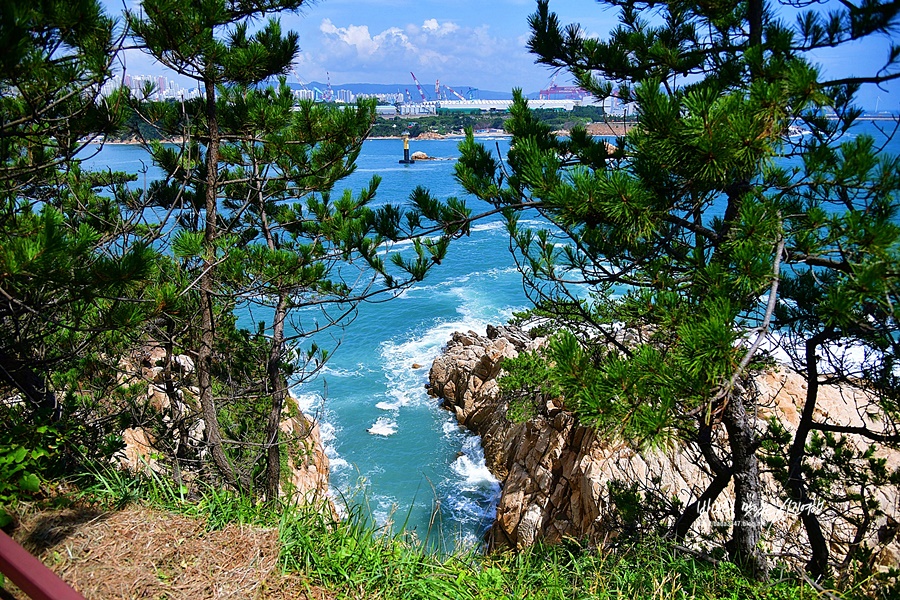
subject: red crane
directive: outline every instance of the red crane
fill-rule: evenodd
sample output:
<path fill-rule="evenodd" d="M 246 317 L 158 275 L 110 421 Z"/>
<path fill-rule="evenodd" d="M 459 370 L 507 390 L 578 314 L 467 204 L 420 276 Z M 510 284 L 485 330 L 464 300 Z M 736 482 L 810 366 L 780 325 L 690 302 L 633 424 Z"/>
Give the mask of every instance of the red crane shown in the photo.
<path fill-rule="evenodd" d="M 409 71 L 417 88 L 422 98 L 422 102 L 427 102 L 427 99 L 424 91 L 422 88 L 413 72 Z"/>
<path fill-rule="evenodd" d="M 443 87 L 450 91 L 454 96 L 460 100 L 464 101 L 467 99 L 461 95 L 448 85 L 444 84 Z"/>

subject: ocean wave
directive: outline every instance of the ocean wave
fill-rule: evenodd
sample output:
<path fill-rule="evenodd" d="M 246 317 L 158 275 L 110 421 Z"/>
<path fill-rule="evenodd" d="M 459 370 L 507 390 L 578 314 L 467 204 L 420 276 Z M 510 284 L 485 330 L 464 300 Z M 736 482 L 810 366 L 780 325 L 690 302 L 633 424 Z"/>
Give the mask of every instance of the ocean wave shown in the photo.
<path fill-rule="evenodd" d="M 499 481 L 487 468 L 480 438 L 469 434 L 464 440 L 461 454 L 451 466 L 452 471 L 463 477 L 463 489 L 468 491 L 483 490 L 499 493 L 500 487 Z"/>
<path fill-rule="evenodd" d="M 482 270 L 476 270 L 446 278 L 441 281 L 425 284 L 419 284 L 403 291 L 398 297 L 409 299 L 419 299 L 429 297 L 436 293 L 443 294 L 449 294 L 458 298 L 465 303 L 465 292 L 479 294 L 486 280 L 496 280 L 504 276 L 518 273 L 518 269 L 514 266 L 507 266 L 503 267 L 494 267 Z"/>
<path fill-rule="evenodd" d="M 399 409 L 402 405 L 398 402 L 394 402 L 380 401 L 374 406 L 380 410 L 389 411 L 395 411 Z"/>
<path fill-rule="evenodd" d="M 357 365 L 357 369 L 353 370 L 345 368 L 339 368 L 326 365 L 321 369 L 320 374 L 326 376 L 337 378 L 346 378 L 362 376 L 365 372 L 367 370 L 364 365 Z"/>
<path fill-rule="evenodd" d="M 320 412 L 323 407 L 324 400 L 320 394 L 311 392 L 299 393 L 292 389 L 288 392 L 301 411 L 306 415 L 310 417 L 315 417 L 316 413 Z"/>
<path fill-rule="evenodd" d="M 495 485 L 499 491 L 499 482 L 493 475 L 487 467 L 485 462 L 483 456 L 479 459 L 464 454 L 451 464 L 451 469 L 462 478 L 462 489 L 465 491 L 477 491 L 488 488 L 493 489 Z"/>
<path fill-rule="evenodd" d="M 460 436 L 465 431 L 456 419 L 456 418 L 448 413 L 449 418 L 442 424 L 442 430 L 444 437 L 449 438 Z"/>
<path fill-rule="evenodd" d="M 505 233 L 506 227 L 506 223 L 503 221 L 495 221 L 493 222 L 486 222 L 478 223 L 470 228 L 472 232 L 488 232 L 501 231 Z"/>
<path fill-rule="evenodd" d="M 335 456 L 334 458 L 329 457 L 329 468 L 331 472 L 343 471 L 350 468 L 350 464 L 346 460 L 339 456 Z"/>
<path fill-rule="evenodd" d="M 338 452 L 336 446 L 339 430 L 330 420 L 319 420 L 319 426 L 320 438 L 324 452 L 329 462 L 329 471 L 333 474 L 345 471 L 352 467 Z M 329 489 L 328 493 L 331 495 L 333 490 Z"/>
<path fill-rule="evenodd" d="M 450 471 L 454 476 L 447 479 L 445 485 L 447 489 L 445 503 L 453 519 L 460 523 L 479 526 L 482 530 L 492 523 L 496 513 L 496 506 L 500 496 L 500 484 L 487 467 L 480 438 L 455 426 L 456 434 L 461 437 L 462 445 L 460 454 L 450 465 Z M 443 426 L 444 432 L 452 435 L 450 427 L 453 423 L 449 421 Z"/>
<path fill-rule="evenodd" d="M 368 433 L 384 437 L 388 437 L 395 434 L 397 432 L 398 426 L 396 421 L 387 417 L 379 417 L 367 430 Z"/>

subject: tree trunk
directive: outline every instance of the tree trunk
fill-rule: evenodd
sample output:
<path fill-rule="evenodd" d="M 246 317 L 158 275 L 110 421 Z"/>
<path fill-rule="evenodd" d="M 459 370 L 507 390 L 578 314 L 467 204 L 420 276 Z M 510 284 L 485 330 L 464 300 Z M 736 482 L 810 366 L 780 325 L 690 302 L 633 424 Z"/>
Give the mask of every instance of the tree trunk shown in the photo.
<path fill-rule="evenodd" d="M 281 471 L 281 447 L 279 442 L 280 424 L 283 409 L 287 394 L 287 383 L 282 373 L 281 364 L 284 352 L 284 323 L 287 312 L 287 298 L 283 292 L 279 297 L 274 316 L 273 325 L 273 337 L 267 365 L 267 374 L 272 398 L 272 402 L 266 425 L 265 436 L 267 447 L 266 482 L 266 500 L 272 502 L 278 499 Z"/>
<path fill-rule="evenodd" d="M 205 227 L 204 244 L 206 252 L 203 261 L 203 270 L 199 282 L 201 318 L 201 336 L 196 367 L 198 377 L 199 399 L 205 424 L 206 442 L 210 453 L 216 466 L 228 484 L 235 488 L 240 488 L 240 484 L 232 466 L 224 451 L 212 386 L 212 360 L 215 335 L 214 296 L 213 291 L 215 283 L 214 268 L 216 259 L 215 246 L 217 234 L 217 178 L 219 139 L 219 135 L 215 101 L 215 86 L 212 80 L 208 78 L 205 85 L 207 117 L 210 137 L 207 149 L 207 165 L 205 199 Z"/>
<path fill-rule="evenodd" d="M 827 338 L 828 331 L 812 336 L 806 343 L 807 394 L 796 433 L 789 451 L 787 487 L 790 497 L 800 508 L 800 517 L 806 531 L 811 552 L 810 559 L 806 566 L 813 578 L 819 579 L 828 575 L 829 549 L 817 516 L 812 508 L 812 503 L 807 491 L 802 470 L 807 439 L 812 428 L 819 384 L 816 351 L 819 345 Z"/>
<path fill-rule="evenodd" d="M 714 474 L 714 478 L 706 489 L 697 500 L 686 507 L 673 526 L 672 533 L 677 541 L 683 540 L 696 520 L 704 509 L 713 503 L 727 486 L 734 472 L 715 453 L 712 443 L 712 427 L 701 421 L 698 433 L 698 445 L 704 457 Z"/>
<path fill-rule="evenodd" d="M 735 497 L 732 533 L 732 539 L 727 546 L 732 558 L 750 574 L 760 580 L 767 580 L 769 567 L 766 557 L 759 547 L 762 528 L 761 518 L 762 514 L 761 488 L 756 450 L 754 425 L 747 414 L 742 395 L 736 393 L 729 399 L 724 412 L 723 421 L 728 434 L 729 444 L 731 450 Z"/>

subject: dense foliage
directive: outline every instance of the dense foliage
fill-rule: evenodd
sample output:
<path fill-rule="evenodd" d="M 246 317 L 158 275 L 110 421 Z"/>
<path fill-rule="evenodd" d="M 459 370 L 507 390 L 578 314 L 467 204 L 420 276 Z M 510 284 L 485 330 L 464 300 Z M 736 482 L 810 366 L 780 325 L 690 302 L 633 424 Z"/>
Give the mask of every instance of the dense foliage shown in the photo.
<path fill-rule="evenodd" d="M 506 212 L 515 252 L 535 301 L 563 327 L 548 350 L 552 377 L 572 409 L 607 435 L 646 448 L 688 444 L 705 460 L 709 478 L 671 527 L 676 538 L 686 534 L 706 504 L 734 486 L 734 518 L 728 547 L 734 560 L 764 579 L 770 564 L 763 551 L 759 453 L 764 444 L 767 467 L 783 482 L 784 496 L 804 508 L 818 500 L 837 501 L 831 483 L 846 483 L 842 516 L 856 528 L 854 547 L 862 553 L 879 510 L 871 486 L 897 480 L 866 451 L 850 452 L 844 438 L 896 447 L 898 440 L 897 327 L 900 163 L 866 135 L 846 135 L 861 112 L 852 103 L 859 86 L 897 78 L 898 49 L 888 38 L 886 63 L 859 77 L 828 81 L 811 62 L 809 51 L 888 33 L 899 24 L 900 8 L 896 3 L 844 2 L 826 15 L 815 5 L 792 8 L 792 3 L 602 2 L 618 11 L 621 23 L 605 40 L 590 38 L 575 24 L 563 28 L 544 0 L 531 18 L 531 47 L 539 63 L 566 70 L 600 99 L 614 94 L 634 103 L 641 124 L 611 148 L 576 129 L 569 139 L 559 140 L 535 116 L 519 92 L 506 127 L 514 135 L 506 165 L 469 137 L 456 174 L 467 190 Z M 757 406 L 752 375 L 776 348 L 787 355 L 808 382 L 797 431 L 764 431 L 756 425 Z M 826 422 L 814 416 L 819 386 L 838 382 L 865 392 L 859 411 L 872 417 L 863 424 Z M 809 570 L 819 578 L 830 571 L 829 542 L 813 510 L 799 511 L 809 543 Z M 518 224 L 522 211 L 537 211 L 549 225 L 536 231 Z M 813 468 L 809 455 L 826 460 L 827 469 Z M 859 349 L 859 360 L 844 354 L 846 348 Z M 781 17 L 796 8 L 794 24 Z"/>
<path fill-rule="evenodd" d="M 155 271 L 155 254 L 136 228 L 135 212 L 119 207 L 113 197 L 131 176 L 118 173 L 87 173 L 75 158 L 95 137 L 114 132 L 121 122 L 121 93 L 101 98 L 100 87 L 111 78 L 116 44 L 112 22 L 93 0 L 35 3 L 17 1 L 5 3 L 0 22 L 4 51 L 0 61 L 0 295 L 0 384 L 2 403 L 0 422 L 0 495 L 5 501 L 19 493 L 36 491 L 40 473 L 60 473 L 63 467 L 104 454 L 118 446 L 111 430 L 119 423 L 97 417 L 105 412 L 104 402 L 120 400 L 114 367 L 118 354 L 132 342 L 126 332 L 138 326 L 152 311 L 143 303 L 146 281 Z"/>
<path fill-rule="evenodd" d="M 152 89 L 101 95 L 122 41 L 113 38 L 115 25 L 94 1 L 31 5 L 16 1 L 3 9 L 0 36 L 15 51 L 3 56 L 0 134 L 0 191 L 4 208 L 0 217 L 0 392 L 3 429 L 0 441 L 0 497 L 5 501 L 36 490 L 40 479 L 84 469 L 94 460 L 107 460 L 121 445 L 121 430 L 136 426 L 153 449 L 154 467 L 180 485 L 202 479 L 273 500 L 282 492 L 289 449 L 298 461 L 311 426 L 287 400 L 288 386 L 316 372 L 327 358 L 329 349 L 300 346 L 311 334 L 349 322 L 359 301 L 397 292 L 423 278 L 443 257 L 451 237 L 465 233 L 466 207 L 458 201 L 437 202 L 424 190 L 413 191 L 408 209 L 392 205 L 369 208 L 378 186 L 378 177 L 356 195 L 333 192 L 337 183 L 353 171 L 356 157 L 374 119 L 374 103 L 363 102 L 349 109 L 295 102 L 283 80 L 274 88 L 260 83 L 283 74 L 298 52 L 296 33 L 283 32 L 277 18 L 256 27 L 261 16 L 302 7 L 303 1 L 253 2 L 149 0 L 125 17 L 132 43 L 175 71 L 196 81 L 205 95 L 186 102 L 152 102 L 145 98 Z M 136 175 L 84 172 L 79 165 L 91 140 L 124 135 L 141 138 L 164 177 L 142 187 L 127 185 Z M 305 424 L 284 440 L 279 425 L 287 415 Z M 295 318 L 297 307 L 322 307 L 318 317 Z M 394 242 L 413 240 L 405 253 L 390 251 Z M 255 316 L 253 325 L 239 324 L 237 310 Z"/>

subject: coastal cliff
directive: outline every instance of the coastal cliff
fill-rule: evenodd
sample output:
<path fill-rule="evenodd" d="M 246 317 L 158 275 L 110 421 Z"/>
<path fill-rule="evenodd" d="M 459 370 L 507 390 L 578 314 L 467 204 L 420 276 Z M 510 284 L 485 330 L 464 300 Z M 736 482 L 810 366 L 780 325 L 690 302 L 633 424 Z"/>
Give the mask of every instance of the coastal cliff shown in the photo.
<path fill-rule="evenodd" d="M 594 430 L 580 423 L 559 398 L 541 398 L 533 414 L 524 419 L 509 414 L 509 402 L 502 397 L 497 381 L 504 359 L 541 346 L 543 342 L 514 327 L 488 327 L 487 336 L 456 332 L 431 368 L 429 388 L 456 416 L 459 423 L 481 436 L 488 468 L 501 481 L 502 491 L 488 541 L 493 546 L 525 547 L 540 540 L 555 543 L 567 538 L 584 539 L 598 546 L 622 533 L 623 518 L 615 503 L 615 490 L 629 490 L 648 502 L 672 506 L 675 498 L 682 506 L 696 499 L 711 480 L 698 453 L 684 447 L 665 452 L 639 452 L 615 440 L 601 439 Z M 790 370 L 762 373 L 753 382 L 758 399 L 760 428 L 768 416 L 775 416 L 788 431 L 794 430 L 799 420 L 798 405 L 805 396 L 805 380 Z M 764 476 L 764 521 L 767 525 L 766 537 L 771 551 L 801 557 L 806 555 L 805 534 L 796 510 L 781 500 L 781 487 L 771 476 Z M 896 541 L 900 509 L 897 488 L 885 485 L 874 492 L 884 514 L 877 516 L 865 541 L 872 549 L 875 565 L 900 564 L 900 547 Z M 848 507 L 837 505 L 824 508 L 819 517 L 830 538 L 833 557 L 841 561 L 856 530 Z M 702 536 L 725 540 L 731 515 L 730 488 L 696 520 L 689 542 Z M 839 415 L 849 422 L 860 419 L 852 392 L 830 387 L 822 392 L 818 404 L 819 417 Z M 888 471 L 900 468 L 900 453 L 883 451 Z"/>

